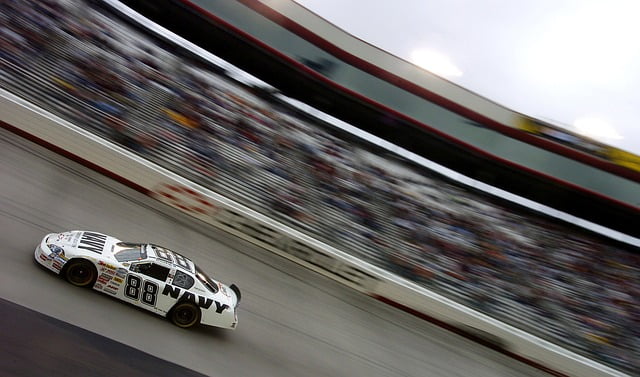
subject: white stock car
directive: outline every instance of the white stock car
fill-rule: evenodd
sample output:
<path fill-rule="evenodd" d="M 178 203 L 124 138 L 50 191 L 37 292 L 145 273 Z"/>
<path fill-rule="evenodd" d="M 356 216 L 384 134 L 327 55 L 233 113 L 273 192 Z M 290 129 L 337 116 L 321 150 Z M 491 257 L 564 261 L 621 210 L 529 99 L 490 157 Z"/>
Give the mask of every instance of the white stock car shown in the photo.
<path fill-rule="evenodd" d="M 35 251 L 35 260 L 44 267 L 60 275 L 73 285 L 80 287 L 89 287 L 155 313 L 165 316 L 178 327 L 188 328 L 200 324 L 233 329 L 237 326 L 237 309 L 240 298 L 240 291 L 234 284 L 226 286 L 210 278 L 189 259 L 169 249 L 153 244 L 123 242 L 113 237 L 95 232 L 77 230 L 60 233 L 52 233 L 45 236 Z"/>

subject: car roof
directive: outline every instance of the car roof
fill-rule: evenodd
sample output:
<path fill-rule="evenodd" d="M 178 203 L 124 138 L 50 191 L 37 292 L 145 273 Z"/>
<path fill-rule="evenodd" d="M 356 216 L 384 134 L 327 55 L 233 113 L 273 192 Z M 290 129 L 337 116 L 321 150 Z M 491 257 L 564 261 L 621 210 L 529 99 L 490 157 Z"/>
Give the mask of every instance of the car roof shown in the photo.
<path fill-rule="evenodd" d="M 155 260 L 171 266 L 184 271 L 194 274 L 195 272 L 195 265 L 193 261 L 187 257 L 183 256 L 183 255 L 165 247 L 153 244 L 148 244 L 149 248 L 148 247 L 147 255 L 148 259 Z"/>

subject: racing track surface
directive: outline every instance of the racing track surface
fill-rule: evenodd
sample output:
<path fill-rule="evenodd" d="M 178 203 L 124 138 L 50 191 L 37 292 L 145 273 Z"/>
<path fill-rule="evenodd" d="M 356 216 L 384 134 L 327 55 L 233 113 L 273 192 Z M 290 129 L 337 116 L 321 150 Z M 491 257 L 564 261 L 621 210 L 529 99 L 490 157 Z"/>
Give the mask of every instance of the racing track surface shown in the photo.
<path fill-rule="evenodd" d="M 76 376 L 107 377 L 113 376 L 148 377 L 203 377 L 203 375 L 96 334 L 4 300 L 0 298 L 0 333 L 4 334 L 0 347 L 0 376 L 22 377 L 71 375 Z M 78 357 L 74 350 L 81 350 L 83 357 Z"/>
<path fill-rule="evenodd" d="M 0 297 L 201 373 L 214 376 L 418 376 L 500 377 L 547 376 L 546 374 L 343 286 L 290 262 L 223 233 L 195 222 L 139 193 L 105 178 L 75 163 L 0 129 Z M 194 330 L 183 330 L 173 326 L 164 319 L 94 292 L 73 287 L 52 274 L 41 269 L 32 262 L 34 247 L 45 233 L 71 229 L 90 229 L 114 235 L 124 240 L 151 241 L 182 251 L 217 279 L 238 284 L 243 294 L 238 329 L 234 331 L 202 327 Z"/>

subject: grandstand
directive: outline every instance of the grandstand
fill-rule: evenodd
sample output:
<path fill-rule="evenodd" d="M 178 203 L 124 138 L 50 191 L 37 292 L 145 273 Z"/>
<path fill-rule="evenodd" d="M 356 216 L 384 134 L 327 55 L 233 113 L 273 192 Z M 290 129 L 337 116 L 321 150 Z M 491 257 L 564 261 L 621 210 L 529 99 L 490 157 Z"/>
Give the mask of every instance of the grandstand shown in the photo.
<path fill-rule="evenodd" d="M 81 0 L 60 2 L 48 1 L 2 2 L 0 38 L 0 81 L 3 87 L 91 132 L 108 139 L 160 165 L 343 250 L 498 319 L 618 369 L 633 373 L 640 370 L 640 255 L 635 247 L 608 239 L 469 188 L 401 157 L 385 153 L 378 147 L 293 106 L 274 93 L 249 86 L 232 78 L 222 67 L 197 59 L 166 41 L 159 40 L 124 21 L 108 9 Z"/>
<path fill-rule="evenodd" d="M 640 230 L 634 226 L 638 213 L 639 172 L 598 155 L 582 152 L 583 146 L 568 147 L 566 142 L 553 141 L 543 135 L 523 131 L 523 116 L 466 90 L 430 76 L 408 63 L 354 38 L 317 17 L 305 17 L 295 20 L 280 13 L 295 7 L 294 14 L 305 13 L 290 0 L 273 2 L 268 6 L 263 1 L 243 0 L 228 2 L 213 2 L 197 0 L 157 0 L 153 2 L 126 0 L 124 2 L 158 23 L 274 86 L 288 97 L 297 99 L 430 160 L 477 180 L 587 220 L 638 237 Z M 331 70 L 317 70 L 316 60 L 331 62 Z M 339 37 L 326 39 L 317 32 Z M 530 132 L 541 127 L 526 127 Z M 441 97 L 450 92 L 454 97 Z"/>

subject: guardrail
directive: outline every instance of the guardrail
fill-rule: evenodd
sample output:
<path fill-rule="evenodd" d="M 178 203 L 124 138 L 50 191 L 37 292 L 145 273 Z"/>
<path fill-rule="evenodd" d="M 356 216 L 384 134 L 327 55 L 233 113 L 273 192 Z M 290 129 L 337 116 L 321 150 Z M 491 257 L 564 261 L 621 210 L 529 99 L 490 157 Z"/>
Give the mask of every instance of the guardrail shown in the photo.
<path fill-rule="evenodd" d="M 597 377 L 626 375 L 482 314 L 323 243 L 181 177 L 33 105 L 0 88 L 0 120 L 3 127 L 62 153 L 200 220 L 224 230 L 366 294 L 464 334 L 557 376 Z"/>

